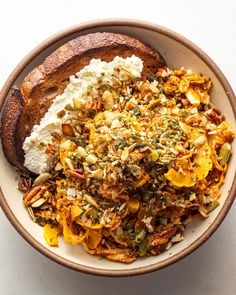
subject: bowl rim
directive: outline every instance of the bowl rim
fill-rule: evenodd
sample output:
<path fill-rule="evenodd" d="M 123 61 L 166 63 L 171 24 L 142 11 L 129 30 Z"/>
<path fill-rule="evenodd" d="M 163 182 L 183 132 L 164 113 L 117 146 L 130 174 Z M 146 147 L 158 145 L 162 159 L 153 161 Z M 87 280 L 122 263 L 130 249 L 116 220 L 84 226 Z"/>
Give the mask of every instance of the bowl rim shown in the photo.
<path fill-rule="evenodd" d="M 29 63 L 39 54 L 44 50 L 58 41 L 75 33 L 84 31 L 90 29 L 99 29 L 101 27 L 116 27 L 123 26 L 134 27 L 156 32 L 172 39 L 180 43 L 192 51 L 204 61 L 217 77 L 226 92 L 234 113 L 234 117 L 236 117 L 236 101 L 234 93 L 229 83 L 222 72 L 209 56 L 195 44 L 178 33 L 159 25 L 141 20 L 117 18 L 111 18 L 107 19 L 100 19 L 74 25 L 63 30 L 53 35 L 39 44 L 28 54 L 21 61 L 12 72 L 6 81 L 0 93 L 0 111 L 7 96 L 15 80 Z M 71 269 L 85 273 L 102 276 L 118 277 L 139 275 L 144 274 L 161 269 L 176 262 L 190 254 L 206 241 L 216 230 L 221 224 L 228 212 L 234 200 L 236 193 L 236 174 L 234 178 L 232 185 L 225 202 L 222 208 L 214 221 L 204 233 L 190 245 L 178 253 L 160 262 L 155 263 L 148 266 L 125 270 L 112 270 L 100 269 L 79 264 L 71 261 L 50 251 L 49 249 L 39 243 L 20 223 L 10 208 L 6 200 L 0 186 L 0 205 L 10 222 L 25 240 L 37 250 L 47 257 L 56 262 Z"/>

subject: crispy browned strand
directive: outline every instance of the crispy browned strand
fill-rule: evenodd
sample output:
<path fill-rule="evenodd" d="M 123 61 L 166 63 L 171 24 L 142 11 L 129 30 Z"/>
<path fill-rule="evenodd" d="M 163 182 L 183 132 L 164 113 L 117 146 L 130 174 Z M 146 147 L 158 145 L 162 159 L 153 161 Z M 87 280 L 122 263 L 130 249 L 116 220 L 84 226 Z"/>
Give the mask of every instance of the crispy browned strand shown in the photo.
<path fill-rule="evenodd" d="M 112 61 L 116 56 L 127 57 L 134 55 L 138 56 L 143 60 L 144 66 L 142 73 L 143 77 L 147 77 L 159 68 L 166 65 L 165 61 L 157 50 L 141 42 L 135 38 L 120 34 L 104 32 L 106 33 L 95 33 L 81 36 L 68 42 L 60 47 L 46 58 L 42 64 L 32 70 L 25 78 L 20 88 L 22 99 L 21 103 L 17 102 L 15 92 L 8 100 L 5 106 L 2 119 L 2 127 L 1 129 L 4 152 L 9 162 L 21 170 L 23 169 L 24 157 L 22 146 L 25 139 L 30 133 L 34 125 L 39 123 L 41 119 L 47 111 L 56 95 L 62 93 L 68 82 L 69 76 L 77 72 L 89 63 L 92 58 L 99 58 L 105 61 Z"/>

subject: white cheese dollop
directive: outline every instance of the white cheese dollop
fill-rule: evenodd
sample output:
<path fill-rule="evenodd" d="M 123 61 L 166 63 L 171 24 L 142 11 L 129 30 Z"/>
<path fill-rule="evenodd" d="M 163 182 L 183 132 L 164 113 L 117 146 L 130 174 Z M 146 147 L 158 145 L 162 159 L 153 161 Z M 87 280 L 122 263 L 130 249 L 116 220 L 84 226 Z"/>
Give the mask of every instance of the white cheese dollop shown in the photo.
<path fill-rule="evenodd" d="M 97 90 L 101 85 L 106 85 L 113 86 L 113 76 L 117 77 L 121 81 L 131 74 L 133 78 L 140 78 L 143 67 L 143 61 L 139 58 L 133 55 L 133 56 L 126 58 L 116 57 L 113 61 L 108 63 L 99 59 L 92 59 L 88 65 L 84 67 L 81 71 L 74 75 L 70 76 L 70 81 L 62 94 L 57 96 L 54 100 L 48 111 L 41 120 L 39 125 L 34 126 L 30 135 L 25 140 L 23 144 L 23 149 L 25 153 L 25 161 L 24 165 L 31 171 L 37 174 L 45 172 L 49 169 L 53 156 L 45 153 L 47 144 L 51 143 L 52 137 L 51 135 L 54 131 L 61 135 L 61 124 L 68 120 L 70 117 L 70 112 L 65 109 L 66 105 L 72 104 L 73 98 L 77 98 L 82 105 L 86 103 L 88 96 L 96 97 Z M 64 109 L 65 114 L 62 118 L 58 118 L 57 114 Z M 120 71 L 115 70 L 117 67 L 121 67 Z"/>

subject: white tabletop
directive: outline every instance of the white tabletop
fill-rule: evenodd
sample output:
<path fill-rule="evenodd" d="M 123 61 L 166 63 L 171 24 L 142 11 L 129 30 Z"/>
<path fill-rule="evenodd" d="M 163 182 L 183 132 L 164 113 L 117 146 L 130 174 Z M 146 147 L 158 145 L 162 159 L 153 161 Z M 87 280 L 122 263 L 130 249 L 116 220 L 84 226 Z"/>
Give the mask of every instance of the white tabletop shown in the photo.
<path fill-rule="evenodd" d="M 33 48 L 40 42 L 52 34 L 71 25 L 81 22 L 99 18 L 118 17 L 142 19 L 163 25 L 180 33 L 194 42 L 199 46 L 217 63 L 228 79 L 235 92 L 236 90 L 236 23 L 235 18 L 236 4 L 234 0 L 223 1 L 159 0 L 131 1 L 125 0 L 113 1 L 109 0 L 87 1 L 72 0 L 54 1 L 18 1 L 8 0 L 1 3 L 0 29 L 1 37 L 0 70 L 1 68 L 0 87 L 18 62 Z M 183 260 L 163 270 L 142 276 L 130 278 L 104 278 L 78 273 L 60 266 L 46 258 L 31 247 L 15 230 L 0 209 L 0 294 L 13 295 L 69 294 L 94 294 L 98 295 L 111 294 L 134 294 L 139 295 L 144 294 L 205 295 L 231 295 L 236 294 L 236 226 L 236 204 L 234 204 L 224 222 L 214 235 L 199 249 Z"/>

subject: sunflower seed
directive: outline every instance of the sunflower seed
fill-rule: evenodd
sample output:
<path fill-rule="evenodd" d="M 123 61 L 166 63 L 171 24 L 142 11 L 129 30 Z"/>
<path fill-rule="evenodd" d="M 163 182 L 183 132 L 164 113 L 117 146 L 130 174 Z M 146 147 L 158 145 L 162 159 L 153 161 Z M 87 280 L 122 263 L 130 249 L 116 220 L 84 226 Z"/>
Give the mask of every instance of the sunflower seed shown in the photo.
<path fill-rule="evenodd" d="M 33 210 L 31 207 L 27 207 L 28 212 L 34 222 L 36 220 Z"/>

